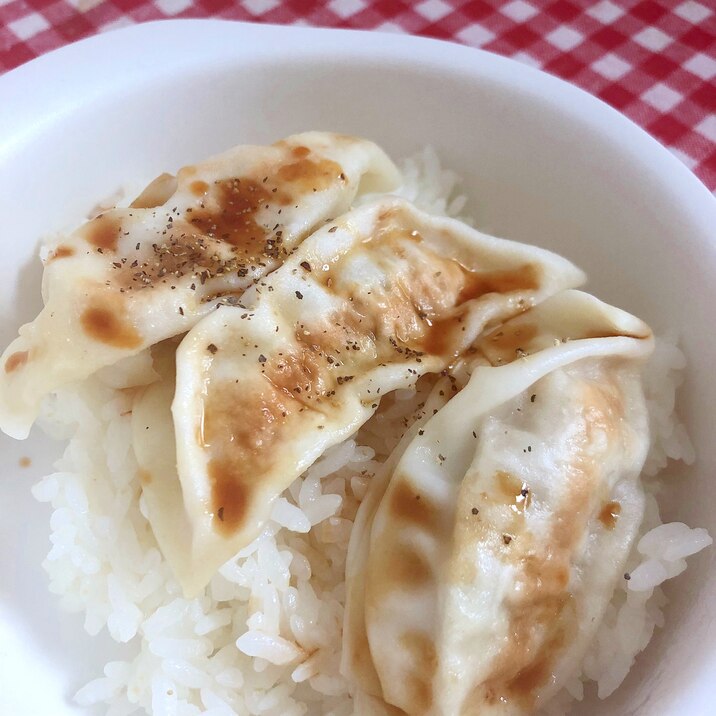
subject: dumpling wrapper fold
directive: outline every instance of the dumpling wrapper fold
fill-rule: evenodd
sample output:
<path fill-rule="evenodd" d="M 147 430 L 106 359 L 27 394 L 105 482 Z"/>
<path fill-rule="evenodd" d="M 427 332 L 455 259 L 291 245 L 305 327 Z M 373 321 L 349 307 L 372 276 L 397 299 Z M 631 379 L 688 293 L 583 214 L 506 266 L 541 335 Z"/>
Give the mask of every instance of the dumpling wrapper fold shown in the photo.
<path fill-rule="evenodd" d="M 159 177 L 127 208 L 110 209 L 54 244 L 46 259 L 43 280 L 44 308 L 34 321 L 24 326 L 0 359 L 0 429 L 15 438 L 26 438 L 44 395 L 170 337 L 184 333 L 220 302 L 238 301 L 244 289 L 277 266 L 315 227 L 348 210 L 358 191 L 393 190 L 400 182 L 399 172 L 377 144 L 361 139 L 328 133 L 312 132 L 292 136 L 271 146 L 239 146 L 216 157 L 180 170 L 176 178 L 166 174 Z"/>
<path fill-rule="evenodd" d="M 643 493 L 639 477 L 650 442 L 639 368 L 654 347 L 650 328 L 636 318 L 578 291 L 566 291 L 491 331 L 476 343 L 475 366 L 467 386 L 425 423 L 391 468 L 372 483 L 357 516 L 349 551 L 342 671 L 369 697 L 413 715 L 524 714 L 539 708 L 575 675 L 615 588 L 643 515 Z"/>
<path fill-rule="evenodd" d="M 184 511 L 149 510 L 164 552 L 188 595 L 198 592 L 224 562 L 253 540 L 269 519 L 273 500 L 327 449 L 351 435 L 374 413 L 382 396 L 393 389 L 411 387 L 422 374 L 440 372 L 477 338 L 488 323 L 497 324 L 564 288 L 582 282 L 583 274 L 565 259 L 540 249 L 487 236 L 451 219 L 430 217 L 400 199 L 385 199 L 351 211 L 312 234 L 285 263 L 244 295 L 241 306 L 223 306 L 204 319 L 183 339 L 176 356 L 176 390 L 172 408 L 179 480 L 152 479 L 144 490 L 181 489 Z M 177 500 L 156 496 L 155 503 L 176 504 Z M 176 548 L 190 540 L 191 549 Z"/>

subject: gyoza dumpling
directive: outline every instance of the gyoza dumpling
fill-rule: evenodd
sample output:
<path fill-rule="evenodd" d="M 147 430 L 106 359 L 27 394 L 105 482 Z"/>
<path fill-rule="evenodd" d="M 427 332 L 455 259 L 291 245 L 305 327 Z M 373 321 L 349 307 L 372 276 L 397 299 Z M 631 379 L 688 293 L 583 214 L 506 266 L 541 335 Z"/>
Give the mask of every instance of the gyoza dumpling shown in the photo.
<path fill-rule="evenodd" d="M 310 236 L 284 265 L 244 295 L 243 306 L 222 307 L 199 323 L 183 340 L 177 352 L 176 392 L 173 405 L 178 468 L 185 514 L 149 510 L 152 524 L 163 523 L 156 533 L 177 532 L 177 543 L 192 535 L 192 550 L 177 550 L 170 543 L 164 550 L 188 593 L 201 588 L 222 563 L 257 536 L 270 514 L 272 501 L 329 447 L 345 439 L 373 414 L 384 394 L 397 388 L 412 386 L 421 374 L 441 371 L 478 337 L 488 322 L 498 323 L 568 286 L 580 283 L 584 275 L 566 260 L 543 250 L 486 236 L 454 220 L 427 216 L 402 200 L 388 199 L 351 211 Z M 150 481 L 145 490 L 181 488 L 172 476 Z"/>
<path fill-rule="evenodd" d="M 180 170 L 176 178 L 162 174 L 130 207 L 108 210 L 56 244 L 46 260 L 43 281 L 44 309 L 34 321 L 24 326 L 0 359 L 0 429 L 16 438 L 26 438 L 43 396 L 64 384 L 84 378 L 99 369 L 172 336 L 186 332 L 219 301 L 236 302 L 247 287 L 280 264 L 302 239 L 325 221 L 346 212 L 358 191 L 392 190 L 399 182 L 399 172 L 379 147 L 366 140 L 327 133 L 297 134 L 270 146 L 239 146 L 214 158 Z"/>
<path fill-rule="evenodd" d="M 542 705 L 574 675 L 610 599 L 643 516 L 643 494 L 639 477 L 650 441 L 639 367 L 652 350 L 651 330 L 639 320 L 578 291 L 567 291 L 495 329 L 476 344 L 478 355 L 469 383 L 419 430 L 388 475 L 371 486 L 351 536 L 352 568 L 348 575 L 347 630 L 345 645 L 366 643 L 369 654 L 344 653 L 343 669 L 359 688 L 410 715 L 527 714 Z M 352 588 L 357 575 L 363 594 Z"/>
<path fill-rule="evenodd" d="M 374 516 L 399 461 L 425 423 L 442 408 L 457 389 L 463 387 L 464 381 L 451 374 L 450 378 L 441 376 L 434 385 L 424 406 L 379 470 L 371 479 L 370 486 L 356 515 L 351 534 L 361 536 L 350 541 L 346 564 L 346 584 L 347 596 L 344 616 L 341 670 L 355 684 L 361 685 L 353 693 L 355 713 L 391 716 L 404 713 L 395 707 L 391 707 L 383 701 L 380 680 L 373 664 L 365 627 L 365 587 L 366 567 L 370 546 L 370 533 Z"/>

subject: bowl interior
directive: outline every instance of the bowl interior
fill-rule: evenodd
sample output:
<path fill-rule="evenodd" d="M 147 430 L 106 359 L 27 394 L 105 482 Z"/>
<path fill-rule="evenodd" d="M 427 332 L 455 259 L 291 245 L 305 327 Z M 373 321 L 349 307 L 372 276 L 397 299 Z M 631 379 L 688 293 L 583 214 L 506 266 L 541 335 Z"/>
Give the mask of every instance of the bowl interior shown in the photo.
<path fill-rule="evenodd" d="M 0 344 L 8 343 L 20 323 L 31 319 L 40 307 L 40 265 L 34 258 L 39 235 L 74 225 L 95 203 L 128 181 L 140 182 L 238 143 L 266 142 L 305 129 L 329 129 L 371 137 L 398 158 L 431 143 L 445 164 L 460 174 L 479 228 L 498 235 L 541 245 L 566 255 L 589 273 L 589 291 L 646 319 L 657 331 L 678 330 L 690 364 L 678 405 L 697 448 L 698 462 L 688 470 L 677 468 L 661 502 L 665 518 L 716 531 L 716 448 L 708 427 L 716 404 L 716 382 L 710 378 L 716 338 L 709 328 L 716 299 L 716 211 L 708 192 L 669 156 L 626 121 L 578 91 L 514 63 L 474 51 L 421 40 L 342 33 L 210 23 L 169 23 L 108 35 L 25 72 L 42 85 L 65 78 L 64 84 L 47 90 L 43 112 L 22 101 L 0 148 L 0 214 L 4 217 L 3 256 L 0 266 Z M 47 591 L 40 564 L 47 550 L 47 507 L 32 503 L 29 486 L 48 469 L 52 450 L 35 434 L 26 444 L 0 437 L 0 464 L 6 477 L 1 485 L 0 554 L 11 576 L 0 592 L 1 636 L 14 646 L 2 659 L 9 692 L 26 696 L 13 713 L 32 713 L 26 702 L 31 683 L 22 668 L 31 663 L 47 677 L 47 692 L 30 698 L 54 699 L 51 713 L 76 713 L 58 703 L 94 673 L 96 661 L 115 649 L 104 640 L 92 641 L 81 632 L 81 619 L 65 616 Z M 716 624 L 710 599 L 716 584 L 713 549 L 691 559 L 688 572 L 665 590 L 671 600 L 666 622 L 621 689 L 603 704 L 589 698 L 576 712 L 591 715 L 703 713 L 716 671 Z M 33 457 L 32 468 L 21 471 L 17 462 L 23 454 Z M 17 91 L 8 77 L 0 94 Z M 180 52 L 191 39 L 191 62 Z M 127 59 L 137 50 L 143 61 Z"/>

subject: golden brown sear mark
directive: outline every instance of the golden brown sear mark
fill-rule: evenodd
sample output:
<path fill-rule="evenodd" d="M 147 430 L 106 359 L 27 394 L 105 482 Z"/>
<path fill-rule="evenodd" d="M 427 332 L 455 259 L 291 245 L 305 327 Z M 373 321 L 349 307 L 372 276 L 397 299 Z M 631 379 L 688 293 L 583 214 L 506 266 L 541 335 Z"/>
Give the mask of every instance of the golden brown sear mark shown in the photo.
<path fill-rule="evenodd" d="M 388 591 L 395 589 L 415 589 L 431 584 L 434 578 L 433 571 L 423 555 L 417 550 L 406 545 L 397 545 L 386 557 L 388 564 L 384 574 L 390 575 L 390 581 L 386 586 Z"/>
<path fill-rule="evenodd" d="M 621 506 L 619 502 L 614 501 L 610 501 L 603 506 L 598 516 L 599 520 L 604 527 L 609 530 L 613 530 L 621 513 Z"/>
<path fill-rule="evenodd" d="M 523 710 L 534 708 L 538 690 L 548 682 L 556 659 L 575 627 L 574 599 L 568 590 L 569 568 L 562 555 L 557 552 L 540 555 L 526 551 L 522 554 L 523 576 L 520 587 L 515 593 L 522 596 L 509 604 L 509 636 L 505 648 L 501 650 L 492 668 L 491 677 L 477 687 L 488 703 L 516 703 Z"/>
<path fill-rule="evenodd" d="M 210 449 L 209 477 L 211 481 L 213 524 L 218 533 L 228 538 L 241 528 L 255 485 L 255 479 L 271 468 L 276 452 L 275 447 L 282 440 L 287 421 L 297 408 L 297 403 L 283 391 L 266 381 L 261 386 L 231 382 L 210 391 L 203 406 L 204 412 L 203 431 L 200 436 L 202 446 Z"/>
<path fill-rule="evenodd" d="M 388 508 L 392 518 L 401 522 L 411 524 L 433 533 L 439 526 L 440 511 L 426 495 L 419 493 L 397 475 L 392 479 L 397 480 L 396 486 L 391 492 Z"/>
<path fill-rule="evenodd" d="M 429 712 L 433 704 L 433 681 L 437 665 L 437 655 L 434 643 L 430 635 L 422 632 L 415 631 L 402 634 L 399 640 L 400 646 L 411 655 L 413 670 L 407 677 L 406 688 L 411 706 L 410 713 L 417 714 Z"/>
<path fill-rule="evenodd" d="M 75 250 L 73 247 L 65 245 L 59 245 L 52 251 L 48 257 L 47 262 L 48 263 L 52 261 L 64 258 L 69 258 L 75 254 Z"/>
<path fill-rule="evenodd" d="M 573 614 L 573 600 L 569 595 L 563 594 L 544 599 L 535 607 L 529 607 L 513 615 L 511 640 L 520 648 L 530 649 L 530 632 L 535 622 L 547 624 L 555 624 L 554 628 L 549 629 L 546 638 L 533 649 L 532 657 L 526 665 L 508 677 L 498 686 L 499 682 L 488 683 L 485 688 L 489 703 L 499 701 L 510 703 L 515 702 L 523 709 L 533 708 L 537 690 L 545 685 L 551 676 L 555 660 L 573 627 L 569 615 Z"/>
<path fill-rule="evenodd" d="M 152 476 L 150 472 L 143 468 L 139 468 L 138 473 L 137 471 L 137 476 L 141 485 L 144 486 L 150 484 L 152 480 Z"/>
<path fill-rule="evenodd" d="M 251 488 L 236 471 L 236 462 L 230 461 L 214 460 L 209 461 L 208 472 L 211 485 L 211 504 L 213 516 L 213 525 L 216 532 L 227 538 L 232 536 L 242 525 L 248 508 L 251 495 Z"/>
<path fill-rule="evenodd" d="M 86 225 L 83 230 L 85 240 L 96 248 L 103 250 L 116 251 L 121 231 L 121 223 L 120 218 L 109 213 L 105 214 L 101 214 Z"/>
<path fill-rule="evenodd" d="M 5 373 L 11 373 L 25 365 L 27 363 L 29 356 L 29 351 L 20 351 L 13 353 L 6 359 L 4 367 Z"/>
<path fill-rule="evenodd" d="M 510 639 L 495 661 L 490 678 L 482 685 L 484 697 L 505 702 L 515 702 L 523 709 L 533 708 L 539 691 L 548 681 L 565 644 L 570 641 L 576 628 L 576 606 L 570 587 L 571 562 L 575 547 L 584 534 L 589 516 L 588 506 L 592 484 L 590 468 L 578 460 L 571 471 L 569 496 L 555 512 L 548 538 L 544 541 L 536 540 L 530 532 L 524 530 L 511 546 L 501 551 L 501 558 L 519 569 L 519 585 L 506 605 L 509 616 Z M 518 520 L 515 514 L 511 521 Z"/>
<path fill-rule="evenodd" d="M 141 337 L 134 327 L 115 309 L 106 304 L 96 304 L 85 309 L 80 317 L 80 322 L 85 333 L 96 341 L 121 349 L 131 349 L 139 347 L 142 341 Z"/>

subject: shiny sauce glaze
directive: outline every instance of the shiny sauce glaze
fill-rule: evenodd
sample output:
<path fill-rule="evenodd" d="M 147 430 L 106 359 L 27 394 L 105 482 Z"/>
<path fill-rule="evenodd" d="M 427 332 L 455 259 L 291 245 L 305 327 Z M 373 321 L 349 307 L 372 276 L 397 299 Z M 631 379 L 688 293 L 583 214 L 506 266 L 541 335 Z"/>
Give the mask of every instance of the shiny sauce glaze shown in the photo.
<path fill-rule="evenodd" d="M 599 513 L 598 518 L 602 525 L 609 530 L 613 530 L 621 513 L 621 506 L 619 502 L 615 501 L 608 501 L 602 508 Z"/>
<path fill-rule="evenodd" d="M 253 382 L 240 380 L 228 384 L 217 394 L 213 391 L 211 401 L 205 408 L 201 439 L 204 446 L 210 449 L 211 457 L 207 468 L 211 486 L 211 507 L 214 527 L 219 534 L 228 537 L 243 525 L 245 516 L 260 484 L 261 475 L 273 465 L 277 448 L 281 443 L 288 420 L 301 407 L 280 389 L 268 383 L 258 386 Z M 243 418 L 228 422 L 224 416 L 232 413 L 241 405 Z M 245 479 L 237 480 L 236 475 L 240 475 Z"/>
<path fill-rule="evenodd" d="M 472 272 L 462 266 L 464 282 L 458 297 L 457 306 L 461 306 L 468 301 L 480 298 L 486 295 L 494 293 L 506 294 L 527 292 L 538 288 L 540 284 L 538 271 L 535 266 L 527 264 L 508 271 Z M 464 316 L 459 310 L 446 318 L 437 319 L 431 322 L 431 330 L 426 336 L 423 344 L 426 351 L 438 354 L 446 354 L 449 350 L 451 338 L 457 331 L 461 330 Z M 506 346 L 500 350 L 506 351 L 510 348 Z M 515 346 L 516 351 L 520 346 Z"/>
<path fill-rule="evenodd" d="M 495 474 L 496 489 L 490 491 L 488 498 L 509 506 L 511 515 L 501 521 L 491 519 L 488 506 L 485 523 L 480 530 L 493 530 L 493 523 L 500 526 L 490 537 L 500 545 L 501 558 L 518 569 L 519 589 L 513 590 L 506 606 L 509 617 L 509 639 L 495 660 L 490 677 L 476 688 L 474 697 L 483 698 L 489 703 L 514 703 L 524 710 L 534 709 L 539 691 L 548 683 L 556 662 L 577 630 L 576 602 L 569 585 L 573 556 L 585 533 L 600 489 L 598 458 L 593 455 L 594 444 L 601 444 L 596 434 L 603 431 L 603 425 L 615 419 L 613 393 L 607 378 L 604 390 L 587 381 L 584 386 L 590 410 L 583 412 L 584 424 L 576 457 L 562 478 L 570 482 L 550 521 L 551 526 L 546 538 L 538 539 L 529 529 L 528 523 L 522 517 L 529 512 L 529 504 L 518 510 L 510 502 L 519 481 L 513 478 L 508 488 L 504 475 Z"/>
<path fill-rule="evenodd" d="M 411 220 L 398 208 L 392 208 L 381 215 L 373 235 L 325 271 L 319 272 L 319 280 L 327 287 L 339 286 L 347 265 L 366 256 L 380 267 L 385 267 L 384 278 L 365 290 L 354 290 L 350 298 L 354 311 L 374 334 L 391 338 L 414 351 L 436 356 L 453 356 L 454 346 L 460 342 L 459 333 L 464 331 L 465 303 L 499 292 L 505 296 L 538 290 L 541 279 L 539 269 L 529 263 L 508 270 L 490 271 L 469 268 L 432 250 L 425 242 L 419 231 L 410 227 Z M 396 276 L 390 276 L 396 265 L 396 258 L 402 261 Z"/>
<path fill-rule="evenodd" d="M 292 345 L 279 355 L 258 356 L 257 363 L 263 380 L 258 388 L 248 384 L 227 382 L 213 386 L 205 397 L 203 408 L 205 432 L 199 446 L 209 448 L 214 522 L 217 531 L 227 536 L 240 528 L 248 506 L 254 496 L 256 475 L 271 469 L 276 457 L 274 447 L 291 438 L 295 415 L 308 410 L 330 419 L 331 411 L 339 406 L 342 388 L 376 366 L 394 363 L 413 364 L 415 375 L 441 369 L 458 351 L 460 323 L 465 303 L 502 288 L 508 293 L 521 292 L 537 287 L 536 270 L 520 266 L 511 272 L 470 272 L 456 261 L 434 252 L 401 212 L 391 211 L 381 216 L 371 236 L 326 268 L 301 264 L 300 270 L 305 272 L 307 290 L 323 290 L 343 299 L 343 307 L 327 316 L 308 316 L 295 324 Z M 376 270 L 376 276 L 368 283 L 355 280 L 354 262 L 368 261 Z M 239 342 L 231 346 L 216 346 L 216 351 L 246 351 L 250 347 Z M 376 410 L 382 396 L 367 396 L 365 404 Z M 300 291 L 280 300 L 296 302 L 304 299 Z M 247 311 L 243 316 L 249 322 L 253 315 Z M 270 281 L 263 290 L 270 294 Z"/>
<path fill-rule="evenodd" d="M 346 178 L 339 163 L 323 158 L 311 158 L 311 152 L 307 147 L 299 146 L 291 149 L 289 159 L 285 162 L 267 169 L 263 177 L 230 178 L 217 181 L 211 185 L 202 180 L 192 181 L 190 189 L 199 200 L 198 206 L 192 209 L 190 216 L 185 217 L 189 224 L 204 235 L 226 242 L 231 245 L 244 260 L 256 261 L 265 256 L 274 256 L 281 250 L 282 232 L 278 226 L 269 226 L 262 223 L 260 217 L 263 210 L 271 204 L 287 206 L 293 203 L 298 196 L 311 192 L 323 191 L 338 181 L 345 182 Z"/>
<path fill-rule="evenodd" d="M 262 217 L 267 208 L 293 205 L 308 193 L 323 191 L 335 184 L 344 184 L 348 181 L 338 163 L 313 154 L 308 147 L 282 144 L 283 154 L 280 159 L 259 168 L 255 176 L 235 177 L 209 182 L 196 178 L 196 167 L 187 167 L 179 172 L 178 179 L 168 174 L 157 177 L 128 208 L 105 213 L 86 224 L 78 233 L 95 252 L 111 255 L 110 288 L 125 294 L 165 286 L 171 290 L 190 282 L 189 288 L 196 291 L 202 302 L 225 296 L 227 303 L 238 303 L 243 290 L 239 288 L 228 292 L 204 294 L 203 287 L 210 279 L 233 276 L 241 286 L 249 283 L 252 276 L 269 268 L 289 253 L 293 246 L 284 244 L 283 227 L 279 223 L 265 224 Z M 134 343 L 131 332 L 119 315 L 109 316 L 106 308 L 89 309 L 82 315 L 81 324 L 86 336 L 117 347 L 131 348 Z M 166 216 L 166 223 L 157 229 L 155 241 L 132 244 L 121 224 L 134 225 L 142 215 L 133 213 L 133 209 L 152 210 L 151 217 Z M 179 185 L 187 185 L 195 200 L 193 205 L 180 210 L 169 202 L 166 207 L 156 208 L 170 199 Z M 71 255 L 57 251 L 51 258 Z M 292 237 L 293 243 L 301 237 Z"/>
<path fill-rule="evenodd" d="M 399 549 L 388 549 L 374 557 L 373 578 L 381 581 L 371 584 L 371 599 L 380 601 L 392 593 L 405 593 L 417 589 L 433 591 L 437 600 L 437 577 L 422 557 L 414 531 L 429 537 L 454 532 L 454 551 L 448 579 L 454 585 L 474 583 L 479 571 L 474 557 L 477 544 L 482 544 L 516 570 L 517 580 L 504 606 L 508 617 L 507 639 L 491 665 L 490 673 L 471 690 L 460 713 L 480 713 L 480 704 L 513 704 L 525 712 L 536 707 L 539 691 L 548 683 L 557 659 L 572 639 L 577 626 L 575 598 L 570 588 L 572 558 L 588 526 L 600 489 L 597 459 L 590 455 L 606 424 L 620 419 L 617 411 L 624 406 L 614 402 L 614 388 L 606 375 L 603 383 L 584 382 L 585 400 L 591 408 L 584 412 L 578 455 L 561 478 L 570 481 L 554 511 L 547 534 L 539 538 L 531 532 L 528 518 L 535 498 L 530 485 L 506 470 L 496 470 L 487 481 L 474 481 L 468 473 L 460 489 L 455 527 L 445 522 L 446 516 L 411 484 L 408 476 L 395 475 L 387 497 L 390 517 L 395 526 Z M 411 713 L 426 713 L 432 700 L 434 669 L 427 671 L 416 665 L 410 694 Z M 616 518 L 621 508 L 612 501 L 602 507 L 599 520 Z M 406 574 L 409 565 L 423 561 L 427 567 Z"/>

